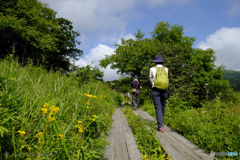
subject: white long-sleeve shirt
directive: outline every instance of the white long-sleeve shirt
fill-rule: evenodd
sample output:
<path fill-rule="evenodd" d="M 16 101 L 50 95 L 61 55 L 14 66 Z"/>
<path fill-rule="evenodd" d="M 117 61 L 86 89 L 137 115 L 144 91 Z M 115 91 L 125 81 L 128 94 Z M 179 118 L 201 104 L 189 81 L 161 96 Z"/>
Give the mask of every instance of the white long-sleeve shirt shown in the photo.
<path fill-rule="evenodd" d="M 156 75 L 156 70 L 158 70 L 154 67 L 150 68 L 149 76 L 150 80 L 150 82 L 152 85 L 152 87 L 155 87 L 154 84 L 155 79 Z M 160 68 L 161 68 L 164 66 L 160 64 L 155 65 Z M 165 67 L 165 69 L 168 75 L 168 68 Z"/>

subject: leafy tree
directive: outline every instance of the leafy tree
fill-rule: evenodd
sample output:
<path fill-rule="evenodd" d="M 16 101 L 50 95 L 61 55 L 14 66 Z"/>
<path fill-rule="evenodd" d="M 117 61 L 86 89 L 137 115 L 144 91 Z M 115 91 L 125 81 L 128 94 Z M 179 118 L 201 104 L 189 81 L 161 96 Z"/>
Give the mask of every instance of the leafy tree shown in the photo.
<path fill-rule="evenodd" d="M 234 91 L 238 91 L 239 93 L 240 89 L 240 71 L 226 70 L 224 76 L 222 77 L 224 78 L 222 79 L 229 80 L 229 85 L 230 83 L 231 89 L 232 87 Z"/>
<path fill-rule="evenodd" d="M 26 61 L 24 60 L 29 58 L 33 59 L 34 63 L 38 63 L 43 64 L 46 68 L 51 69 L 68 69 L 70 64 L 70 58 L 75 60 L 82 55 L 82 51 L 75 47 L 81 43 L 75 39 L 80 35 L 78 32 L 73 31 L 73 27 L 71 22 L 63 18 L 56 18 L 56 12 L 46 6 L 48 5 L 34 0 L 17 0 L 5 1 L 1 0 L 0 13 L 0 46 L 1 44 L 0 52 L 1 58 L 5 58 L 7 54 L 12 53 L 17 57 L 19 57 L 21 63 L 22 62 Z"/>
<path fill-rule="evenodd" d="M 120 44 L 116 44 L 117 48 L 114 54 L 106 57 L 100 61 L 100 65 L 103 67 L 110 65 L 111 68 L 118 69 L 118 73 L 123 74 L 127 74 L 131 76 L 135 74 L 139 75 L 144 88 L 142 92 L 145 95 L 149 97 L 151 93 L 150 90 L 151 89 L 149 81 L 149 70 L 153 65 L 150 61 L 157 55 L 162 55 L 166 62 L 164 65 L 169 68 L 170 85 L 169 90 L 170 96 L 177 93 L 180 95 L 183 100 L 188 101 L 188 105 L 199 106 L 203 101 L 215 98 L 216 96 L 220 96 L 224 98 L 231 98 L 232 92 L 227 81 L 223 80 L 224 69 L 222 66 L 218 67 L 214 66 L 215 56 L 215 52 L 211 49 L 204 50 L 200 49 L 196 49 L 191 46 L 194 44 L 195 39 L 182 35 L 184 34 L 182 26 L 176 25 L 171 26 L 168 22 L 159 22 L 155 27 L 154 31 L 151 32 L 152 38 L 143 38 L 144 34 L 139 30 L 135 35 L 135 39 L 122 40 Z"/>
<path fill-rule="evenodd" d="M 76 66 L 72 66 L 71 73 L 69 74 L 75 74 L 76 79 L 80 87 L 81 86 L 83 85 L 81 84 L 86 84 L 87 82 L 92 81 L 98 80 L 99 81 L 103 81 L 103 79 L 102 79 L 104 75 L 102 71 L 100 71 L 100 69 L 96 66 L 94 67 L 90 65 L 88 65 L 86 66 L 80 67 Z"/>

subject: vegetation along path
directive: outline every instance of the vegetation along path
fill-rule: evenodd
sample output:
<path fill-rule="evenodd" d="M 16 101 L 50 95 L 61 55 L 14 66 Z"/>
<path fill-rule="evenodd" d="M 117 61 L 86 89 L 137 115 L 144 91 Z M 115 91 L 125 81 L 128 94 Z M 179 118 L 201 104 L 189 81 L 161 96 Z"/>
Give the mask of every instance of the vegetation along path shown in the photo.
<path fill-rule="evenodd" d="M 105 160 L 136 160 L 141 159 L 141 155 L 139 151 L 133 134 L 129 126 L 125 116 L 121 110 L 121 108 L 117 108 L 112 118 L 113 122 L 111 129 L 108 136 L 108 141 L 110 144 L 106 147 L 105 156 Z M 194 144 L 190 141 L 170 128 L 165 125 L 165 132 L 157 132 L 156 136 L 160 137 L 160 141 L 164 150 L 170 155 L 173 160 L 209 160 L 214 159 L 202 149 Z M 140 109 L 138 109 L 133 112 L 142 118 L 142 120 L 146 120 L 150 122 L 154 123 L 154 117 L 145 112 Z"/>

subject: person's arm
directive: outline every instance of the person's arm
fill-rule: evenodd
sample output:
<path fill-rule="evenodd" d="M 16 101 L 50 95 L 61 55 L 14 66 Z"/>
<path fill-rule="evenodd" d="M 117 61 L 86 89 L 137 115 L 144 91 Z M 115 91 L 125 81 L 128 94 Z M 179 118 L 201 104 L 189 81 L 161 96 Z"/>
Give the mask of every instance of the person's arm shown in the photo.
<path fill-rule="evenodd" d="M 133 88 L 133 83 L 131 81 L 131 91 Z"/>
<path fill-rule="evenodd" d="M 152 85 L 153 78 L 153 74 L 151 68 L 149 74 L 150 82 Z"/>

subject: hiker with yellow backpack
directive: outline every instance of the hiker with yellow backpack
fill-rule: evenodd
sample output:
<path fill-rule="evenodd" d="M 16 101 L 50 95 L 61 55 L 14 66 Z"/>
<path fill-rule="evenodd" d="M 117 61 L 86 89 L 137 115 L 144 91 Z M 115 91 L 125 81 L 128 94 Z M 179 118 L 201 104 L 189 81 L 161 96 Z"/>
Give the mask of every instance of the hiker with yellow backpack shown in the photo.
<path fill-rule="evenodd" d="M 165 61 L 164 61 L 162 56 L 158 55 L 151 61 L 151 62 L 155 63 L 155 67 L 150 68 L 150 72 L 149 74 L 150 80 L 152 87 L 152 98 L 155 108 L 157 121 L 158 131 L 164 131 L 164 118 L 166 99 L 167 101 L 168 89 L 169 82 L 168 75 L 168 68 L 167 68 L 162 65 Z"/>

